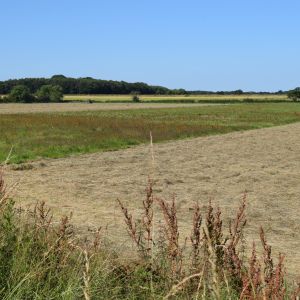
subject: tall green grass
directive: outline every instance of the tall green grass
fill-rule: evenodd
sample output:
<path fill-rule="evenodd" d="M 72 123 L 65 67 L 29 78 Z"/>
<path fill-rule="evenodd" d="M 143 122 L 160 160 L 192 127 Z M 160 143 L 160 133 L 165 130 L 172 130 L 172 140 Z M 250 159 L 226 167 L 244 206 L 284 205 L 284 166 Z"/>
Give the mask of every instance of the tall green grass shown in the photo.
<path fill-rule="evenodd" d="M 250 104 L 183 108 L 110 111 L 101 111 L 70 113 L 59 113 L 0 115 L 0 162 L 6 158 L 2 153 L 8 153 L 13 146 L 11 161 L 17 163 L 42 157 L 49 157 L 54 158 L 67 156 L 71 154 L 87 153 L 101 151 L 116 150 L 147 142 L 151 131 L 155 142 L 226 133 L 234 131 L 253 129 L 286 124 L 300 121 L 300 105 L 296 103 L 286 104 Z"/>

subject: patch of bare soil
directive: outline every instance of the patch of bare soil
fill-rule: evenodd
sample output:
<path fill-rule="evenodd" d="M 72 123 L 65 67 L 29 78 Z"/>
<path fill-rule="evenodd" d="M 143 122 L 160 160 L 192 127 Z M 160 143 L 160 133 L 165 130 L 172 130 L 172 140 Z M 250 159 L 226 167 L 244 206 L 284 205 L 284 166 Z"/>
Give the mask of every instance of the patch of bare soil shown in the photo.
<path fill-rule="evenodd" d="M 124 241 L 126 234 L 122 216 L 116 202 L 117 198 L 123 200 L 135 213 L 139 213 L 149 173 L 156 181 L 155 190 L 157 195 L 168 198 L 176 194 L 182 235 L 190 235 L 192 209 L 195 200 L 206 205 L 210 199 L 222 208 L 226 221 L 233 218 L 245 190 L 247 194 L 248 208 L 247 240 L 249 247 L 253 239 L 258 241 L 258 230 L 261 225 L 265 228 L 268 239 L 275 253 L 281 252 L 287 255 L 288 269 L 291 274 L 300 274 L 300 122 L 296 124 L 257 130 L 164 143 L 154 145 L 155 159 L 152 163 L 150 147 L 146 145 L 119 151 L 85 155 L 53 160 L 44 160 L 31 163 L 30 167 L 9 168 L 6 173 L 9 182 L 21 181 L 14 196 L 23 206 L 31 204 L 38 200 L 44 200 L 59 214 L 74 212 L 73 221 L 81 231 L 88 227 L 107 226 L 107 233 L 114 239 Z"/>
<path fill-rule="evenodd" d="M 196 106 L 219 105 L 217 104 L 196 104 L 172 103 L 168 104 L 162 103 L 31 103 L 27 104 L 9 103 L 2 103 L 0 106 L 0 114 L 6 114 L 29 113 L 56 112 L 67 112 L 86 111 L 109 110 L 119 110 L 138 109 L 161 108 L 192 107 Z"/>

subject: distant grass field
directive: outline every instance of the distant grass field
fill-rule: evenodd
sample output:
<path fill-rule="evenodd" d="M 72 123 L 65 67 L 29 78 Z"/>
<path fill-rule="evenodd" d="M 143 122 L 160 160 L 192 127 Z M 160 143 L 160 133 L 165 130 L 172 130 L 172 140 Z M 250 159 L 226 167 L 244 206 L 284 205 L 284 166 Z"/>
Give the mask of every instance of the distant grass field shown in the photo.
<path fill-rule="evenodd" d="M 281 102 L 290 101 L 286 94 L 278 95 L 280 94 L 267 94 L 263 95 L 255 94 L 244 94 L 240 95 L 139 95 L 141 102 L 164 103 L 227 103 L 260 102 L 264 103 L 265 102 Z M 119 102 L 132 102 L 132 95 L 91 94 L 76 94 L 72 95 L 64 95 L 63 100 L 66 101 L 80 101 L 85 102 L 90 101 L 104 103 Z M 0 95 L 0 100 L 3 96 L 5 95 Z"/>
<path fill-rule="evenodd" d="M 4 161 L 12 146 L 13 148 L 11 162 L 18 163 L 43 157 L 57 158 L 75 154 L 122 149 L 130 146 L 148 142 L 149 134 L 151 130 L 155 142 L 226 133 L 234 131 L 274 126 L 300 121 L 300 105 L 296 103 L 248 104 L 183 108 L 110 111 L 99 111 L 68 113 L 10 114 L 2 114 L 0 120 L 0 161 Z"/>
<path fill-rule="evenodd" d="M 183 95 L 140 95 L 141 102 L 206 102 L 245 102 L 250 101 L 257 102 L 261 101 L 264 102 L 268 101 L 272 102 L 281 101 L 288 101 L 287 95 L 269 94 L 264 95 L 250 94 L 245 94 L 241 95 L 191 95 L 187 96 Z M 90 100 L 98 102 L 132 102 L 132 95 L 65 95 L 64 98 L 65 101 L 86 101 Z"/>

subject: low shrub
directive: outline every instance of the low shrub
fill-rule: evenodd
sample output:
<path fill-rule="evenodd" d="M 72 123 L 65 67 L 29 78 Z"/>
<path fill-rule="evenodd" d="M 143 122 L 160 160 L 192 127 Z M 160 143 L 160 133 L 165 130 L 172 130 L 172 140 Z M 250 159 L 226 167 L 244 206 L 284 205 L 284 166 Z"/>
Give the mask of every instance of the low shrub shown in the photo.
<path fill-rule="evenodd" d="M 295 101 L 300 101 L 300 87 L 295 88 L 294 90 L 290 90 L 287 95 L 289 99 L 292 99 L 290 100 L 297 102 Z"/>
<path fill-rule="evenodd" d="M 138 92 L 132 92 L 131 94 L 132 98 L 132 101 L 135 102 L 141 102 L 140 95 L 140 93 Z"/>

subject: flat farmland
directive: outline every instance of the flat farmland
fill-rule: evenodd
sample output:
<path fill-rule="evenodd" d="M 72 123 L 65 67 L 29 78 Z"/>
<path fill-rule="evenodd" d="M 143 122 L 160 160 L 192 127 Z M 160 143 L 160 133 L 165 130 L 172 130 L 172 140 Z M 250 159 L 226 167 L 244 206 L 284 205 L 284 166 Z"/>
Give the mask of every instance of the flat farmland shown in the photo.
<path fill-rule="evenodd" d="M 212 103 L 249 102 L 280 102 L 289 101 L 289 100 L 286 94 L 249 94 L 231 95 L 209 94 L 202 95 L 139 95 L 141 102 L 152 103 L 208 103 Z M 128 94 L 123 95 L 117 94 L 118 95 L 110 94 L 66 94 L 63 98 L 64 101 L 71 101 L 86 102 L 90 101 L 102 103 L 132 103 L 132 95 Z M 0 95 L 0 100 L 3 96 L 5 95 Z"/>
<path fill-rule="evenodd" d="M 248 104 L 234 105 L 200 106 L 173 108 L 124 110 L 111 111 L 111 110 L 77 112 L 14 114 L 2 114 L 0 120 L 0 161 L 4 161 L 12 148 L 11 162 L 19 163 L 40 158 L 57 158 L 71 155 L 103 151 L 117 150 L 148 142 L 150 130 L 155 142 L 191 138 L 195 137 L 228 133 L 234 131 L 247 130 L 286 124 L 300 121 L 300 105 L 296 102 L 286 104 Z"/>
<path fill-rule="evenodd" d="M 190 235 L 193 209 L 195 202 L 199 202 L 204 212 L 210 200 L 221 208 L 225 227 L 232 220 L 244 194 L 247 198 L 247 225 L 245 233 L 246 246 L 249 251 L 253 240 L 259 245 L 259 227 L 263 225 L 275 257 L 280 252 L 285 255 L 289 274 L 293 277 L 299 274 L 300 256 L 298 252 L 300 245 L 299 200 L 300 186 L 298 182 L 300 177 L 300 103 L 255 103 L 257 104 L 197 105 L 153 108 L 131 109 L 126 108 L 114 110 L 69 111 L 0 113 L 0 158 L 2 163 L 11 150 L 10 165 L 5 166 L 5 179 L 8 185 L 18 183 L 11 196 L 21 210 L 32 209 L 37 201 L 45 201 L 55 214 L 55 223 L 60 216 L 73 212 L 72 223 L 79 236 L 88 235 L 100 225 L 103 229 L 103 235 L 130 260 L 136 258 L 130 256 L 130 247 L 117 199 L 121 199 L 136 217 L 141 213 L 148 177 L 154 178 L 154 196 L 170 199 L 176 197 L 180 235 L 182 240 Z M 149 145 L 149 131 L 153 136 L 154 146 Z M 155 229 L 160 225 L 161 217 L 155 219 Z M 98 104 L 112 106 L 121 104 Z"/>
<path fill-rule="evenodd" d="M 106 103 L 102 102 L 92 103 L 72 102 L 74 103 L 26 103 L 28 104 L 20 103 L 4 103 L 0 104 L 0 114 L 39 113 L 46 113 L 50 112 L 54 113 L 67 112 L 93 111 L 106 110 L 119 110 L 142 109 L 171 108 L 196 107 L 198 106 L 219 105 L 215 103 L 132 103 L 132 100 L 131 103 Z"/>
<path fill-rule="evenodd" d="M 299 275 L 300 257 L 299 251 L 300 245 L 299 197 L 300 191 L 299 179 L 300 175 L 300 123 L 288 125 L 191 139 L 154 144 L 154 160 L 152 160 L 151 149 L 148 144 L 113 152 L 88 154 L 66 158 L 41 160 L 26 165 L 31 167 L 18 169 L 10 165 L 5 173 L 8 183 L 19 182 L 13 196 L 18 206 L 33 207 L 36 201 L 45 201 L 53 209 L 56 216 L 73 212 L 72 223 L 76 225 L 76 230 L 83 233 L 100 226 L 103 228 L 103 235 L 116 242 L 118 249 L 124 252 L 124 243 L 128 241 L 122 215 L 116 200 L 121 199 L 137 217 L 141 212 L 149 174 L 155 179 L 154 191 L 156 196 L 161 196 L 169 200 L 174 194 L 176 198 L 181 238 L 190 236 L 194 202 L 199 201 L 200 205 L 207 206 L 209 200 L 222 208 L 224 219 L 224 225 L 227 229 L 229 219 L 233 219 L 245 191 L 247 196 L 247 220 L 246 235 L 247 247 L 251 247 L 252 239 L 259 245 L 259 226 L 263 226 L 275 257 L 280 252 L 285 254 L 289 275 Z M 160 224 L 156 217 L 156 230 Z M 256 123 L 260 119 L 257 113 L 255 119 Z M 146 140 L 149 134 L 145 132 Z M 125 259 L 131 259 L 130 254 Z"/>
<path fill-rule="evenodd" d="M 206 102 L 244 102 L 251 101 L 258 102 L 260 101 L 265 102 L 288 101 L 287 94 L 252 94 L 230 95 L 225 95 L 210 94 L 206 95 L 143 95 L 139 95 L 141 102 L 161 102 L 166 103 L 171 102 L 193 102 L 197 103 Z M 91 100 L 97 102 L 132 102 L 132 95 L 65 95 L 63 100 L 72 101 L 86 101 Z"/>

